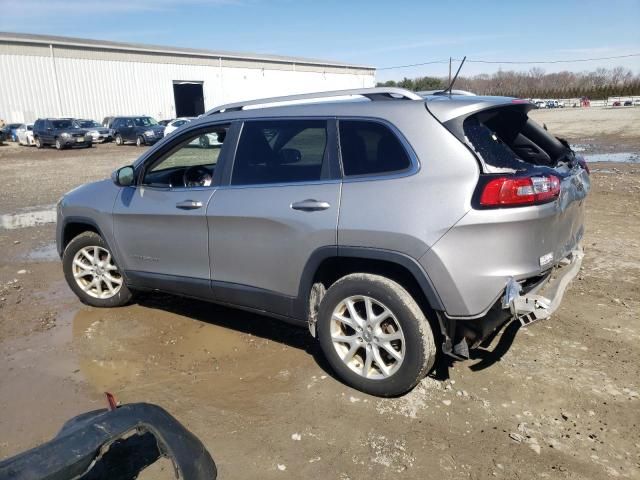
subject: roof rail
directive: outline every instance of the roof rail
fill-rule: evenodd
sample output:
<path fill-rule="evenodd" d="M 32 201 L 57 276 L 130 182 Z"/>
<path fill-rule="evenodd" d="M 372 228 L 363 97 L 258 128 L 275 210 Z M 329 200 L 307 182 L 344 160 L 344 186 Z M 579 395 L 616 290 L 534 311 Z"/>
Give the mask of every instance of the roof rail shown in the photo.
<path fill-rule="evenodd" d="M 251 100 L 227 104 L 215 107 L 204 114 L 206 116 L 218 113 L 240 111 L 249 106 L 260 105 L 265 105 L 273 103 L 281 103 L 300 100 L 309 100 L 325 98 L 348 96 L 360 96 L 365 97 L 372 101 L 399 100 L 425 100 L 415 93 L 405 89 L 392 87 L 377 87 L 373 88 L 352 89 L 331 91 L 283 96 Z"/>

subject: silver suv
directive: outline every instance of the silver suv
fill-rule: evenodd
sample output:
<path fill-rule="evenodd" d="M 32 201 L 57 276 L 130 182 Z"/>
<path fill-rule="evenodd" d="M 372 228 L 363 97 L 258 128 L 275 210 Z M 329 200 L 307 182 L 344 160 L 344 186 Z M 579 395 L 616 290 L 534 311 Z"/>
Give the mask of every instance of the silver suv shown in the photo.
<path fill-rule="evenodd" d="M 222 106 L 206 113 L 145 152 L 133 165 L 119 168 L 110 179 L 83 186 L 63 196 L 58 206 L 57 242 L 68 284 L 84 303 L 102 308 L 126 305 L 137 291 L 157 290 L 251 310 L 309 327 L 338 377 L 355 388 L 380 396 L 399 395 L 411 389 L 432 368 L 438 351 L 462 359 L 510 319 L 527 323 L 550 316 L 557 308 L 565 288 L 580 268 L 585 198 L 590 187 L 587 166 L 562 140 L 553 137 L 526 116 L 533 104 L 513 98 L 443 95 L 423 97 L 402 89 L 376 88 L 282 97 Z"/>

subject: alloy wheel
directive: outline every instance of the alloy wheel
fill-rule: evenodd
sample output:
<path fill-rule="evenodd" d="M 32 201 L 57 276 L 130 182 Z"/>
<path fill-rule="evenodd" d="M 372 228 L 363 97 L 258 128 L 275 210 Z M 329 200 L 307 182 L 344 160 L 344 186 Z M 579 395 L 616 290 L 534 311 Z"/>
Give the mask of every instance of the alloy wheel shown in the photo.
<path fill-rule="evenodd" d="M 399 322 L 393 312 L 378 300 L 368 296 L 361 295 L 349 297 L 341 301 L 333 311 L 330 326 L 330 332 L 333 345 L 339 357 L 346 366 L 356 373 L 365 378 L 373 380 L 380 380 L 392 376 L 400 367 L 405 357 L 405 337 Z"/>
<path fill-rule="evenodd" d="M 114 262 L 113 258 L 109 251 L 102 247 L 96 246 L 89 246 L 81 249 L 75 254 L 72 264 L 72 270 L 73 276 L 77 284 L 87 295 L 100 299 L 107 299 L 116 295 L 121 289 L 123 282 L 123 278 Z"/>

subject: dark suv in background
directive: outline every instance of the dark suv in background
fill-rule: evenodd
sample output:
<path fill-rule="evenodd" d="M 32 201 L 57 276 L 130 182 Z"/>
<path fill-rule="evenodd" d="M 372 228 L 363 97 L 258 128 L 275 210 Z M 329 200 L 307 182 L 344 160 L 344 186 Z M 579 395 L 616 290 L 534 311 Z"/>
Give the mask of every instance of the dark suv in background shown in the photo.
<path fill-rule="evenodd" d="M 51 118 L 45 119 L 37 119 L 34 125 L 33 132 L 35 144 L 37 148 L 42 148 L 47 145 L 54 145 L 59 150 L 69 147 L 79 146 L 88 147 L 92 147 L 92 138 L 85 129 L 77 128 L 74 124 L 74 119 L 70 118 L 61 118 L 59 119 Z"/>
<path fill-rule="evenodd" d="M 117 145 L 122 145 L 126 142 L 135 142 L 137 146 L 152 145 L 164 137 L 164 126 L 160 125 L 154 118 L 147 116 L 124 116 L 122 117 L 114 117 L 112 121 L 111 126 L 113 137 Z"/>

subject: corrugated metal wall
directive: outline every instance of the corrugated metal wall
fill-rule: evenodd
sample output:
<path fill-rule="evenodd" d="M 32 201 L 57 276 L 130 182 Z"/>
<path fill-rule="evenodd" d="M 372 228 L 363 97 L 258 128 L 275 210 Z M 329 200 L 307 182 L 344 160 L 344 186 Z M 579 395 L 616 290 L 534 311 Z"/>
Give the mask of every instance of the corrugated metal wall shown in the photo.
<path fill-rule="evenodd" d="M 281 64 L 270 68 L 247 68 L 224 66 L 224 59 L 215 67 L 210 60 L 204 65 L 173 63 L 158 63 L 55 56 L 56 50 L 54 46 L 52 59 L 50 49 L 40 49 L 38 53 L 47 51 L 50 55 L 0 53 L 0 118 L 8 122 L 28 122 L 40 117 L 66 116 L 101 120 L 104 116 L 118 114 L 148 114 L 159 119 L 175 117 L 173 81 L 203 81 L 205 108 L 229 102 L 270 96 L 349 88 L 372 87 L 375 82 L 373 71 L 345 69 L 345 73 L 337 73 L 339 69 L 327 67 L 326 72 L 318 71 L 321 67 L 295 69 L 293 65 L 286 71 Z M 60 93 L 59 100 L 56 90 L 56 75 Z"/>

